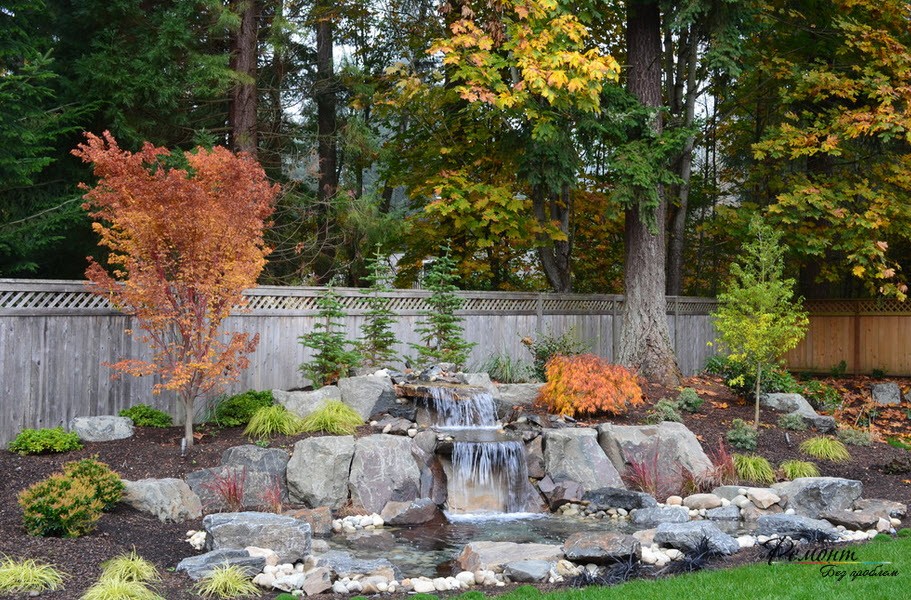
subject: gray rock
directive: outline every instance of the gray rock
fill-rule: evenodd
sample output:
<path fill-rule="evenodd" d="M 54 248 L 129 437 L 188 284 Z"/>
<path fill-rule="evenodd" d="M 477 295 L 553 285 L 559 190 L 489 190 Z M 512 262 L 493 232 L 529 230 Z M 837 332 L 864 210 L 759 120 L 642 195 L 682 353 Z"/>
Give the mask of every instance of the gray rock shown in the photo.
<path fill-rule="evenodd" d="M 155 515 L 161 522 L 174 522 L 178 523 L 188 520 L 199 519 L 202 515 L 202 506 L 199 498 L 183 480 L 175 478 L 147 479 L 135 481 L 123 480 L 125 487 L 121 502 L 126 504 L 140 511 Z"/>
<path fill-rule="evenodd" d="M 366 422 L 372 415 L 396 409 L 396 397 L 391 378 L 387 376 L 370 376 L 343 378 L 339 379 L 338 384 L 342 402 L 354 409 Z"/>
<path fill-rule="evenodd" d="M 809 518 L 798 515 L 776 514 L 774 515 L 762 515 L 757 521 L 757 534 L 769 536 L 775 534 L 782 536 L 789 536 L 793 538 L 804 538 L 814 540 L 826 539 L 837 534 L 837 530 L 827 521 Z"/>
<path fill-rule="evenodd" d="M 417 499 L 420 491 L 420 471 L 416 461 L 412 455 L 412 442 L 410 438 L 381 434 L 376 434 L 356 440 L 348 484 L 353 504 L 362 508 L 369 513 L 380 512 L 389 501 L 409 501 Z"/>
<path fill-rule="evenodd" d="M 865 531 L 872 528 L 875 528 L 881 516 L 870 512 L 860 511 L 840 510 L 838 511 L 824 511 L 820 514 L 820 518 L 827 521 L 836 526 L 840 525 L 852 530 L 861 530 Z"/>
<path fill-rule="evenodd" d="M 806 423 L 811 427 L 822 433 L 831 433 L 837 430 L 837 423 L 834 417 L 826 415 L 820 415 L 818 414 L 814 416 L 801 415 Z"/>
<path fill-rule="evenodd" d="M 81 441 L 92 442 L 105 442 L 128 438 L 133 435 L 134 429 L 132 420 L 126 417 L 103 415 L 105 416 L 77 417 L 70 422 L 70 431 L 75 432 Z"/>
<path fill-rule="evenodd" d="M 555 562 L 540 560 L 522 560 L 508 563 L 504 565 L 504 573 L 512 582 L 529 583 L 543 582 L 548 578 L 551 569 L 555 566 Z"/>
<path fill-rule="evenodd" d="M 669 546 L 685 552 L 691 552 L 697 550 L 702 540 L 707 538 L 710 549 L 721 554 L 729 555 L 738 552 L 740 548 L 736 539 L 720 530 L 717 526 L 706 521 L 695 521 L 686 523 L 662 523 L 658 525 L 654 538 L 654 542 L 662 546 Z"/>
<path fill-rule="evenodd" d="M 769 515 L 784 513 L 784 509 L 777 504 L 773 505 L 766 509 L 761 509 L 750 503 L 749 502 L 741 511 L 741 518 L 745 521 L 755 521 L 762 516 Z"/>
<path fill-rule="evenodd" d="M 588 491 L 584 494 L 583 500 L 590 502 L 589 507 L 595 510 L 605 510 L 609 508 L 622 508 L 628 511 L 645 508 L 653 508 L 657 507 L 657 500 L 647 493 L 617 488 L 606 487 Z"/>
<path fill-rule="evenodd" d="M 223 492 L 219 491 L 233 479 L 242 480 L 242 508 L 249 509 L 261 508 L 264 504 L 264 496 L 276 486 L 284 502 L 289 498 L 286 483 L 286 466 L 288 462 L 288 455 L 284 450 L 263 448 L 253 445 L 245 445 L 227 449 L 222 456 L 222 463 L 219 467 L 192 472 L 186 476 L 187 483 L 199 497 L 206 512 L 234 509 L 238 507 L 229 506 Z"/>
<path fill-rule="evenodd" d="M 723 485 L 712 490 L 713 494 L 727 500 L 732 501 L 739 495 L 739 489 L 746 489 L 746 486 L 732 485 Z"/>
<path fill-rule="evenodd" d="M 304 508 L 287 511 L 283 514 L 307 522 L 311 527 L 311 534 L 314 536 L 328 536 L 332 534 L 332 523 L 333 519 L 331 509 L 327 506 L 322 506 L 310 509 Z M 313 540 L 313 551 L 316 552 L 317 540 Z"/>
<path fill-rule="evenodd" d="M 395 570 L 394 565 L 386 559 L 362 559 L 356 558 L 350 553 L 338 550 L 333 550 L 323 554 L 319 557 L 339 578 L 348 577 L 359 574 L 369 574 L 384 570 Z"/>
<path fill-rule="evenodd" d="M 518 406 L 523 407 L 530 407 L 534 405 L 544 384 L 542 383 L 522 383 L 518 384 L 496 384 L 497 392 L 494 397 L 497 401 L 499 414 L 505 414 L 514 407 Z"/>
<path fill-rule="evenodd" d="M 304 573 L 305 579 L 300 589 L 304 591 L 306 596 L 311 596 L 322 593 L 332 588 L 331 573 L 331 569 L 327 567 L 317 567 Z"/>
<path fill-rule="evenodd" d="M 543 450 L 543 436 L 537 436 L 526 444 L 526 463 L 529 477 L 536 479 L 543 478 L 546 474 Z"/>
<path fill-rule="evenodd" d="M 859 499 L 854 503 L 854 508 L 874 513 L 887 518 L 901 518 L 905 517 L 907 510 L 907 505 L 903 503 L 889 500 L 879 499 Z"/>
<path fill-rule="evenodd" d="M 312 507 L 325 506 L 335 509 L 342 507 L 348 500 L 348 479 L 355 446 L 354 436 L 321 436 L 303 439 L 295 443 L 292 456 L 287 466 L 287 484 L 291 501 Z"/>
<path fill-rule="evenodd" d="M 488 373 L 482 372 L 478 372 L 474 373 L 459 373 L 455 376 L 459 382 L 466 385 L 474 387 L 483 388 L 493 397 L 496 399 L 498 395 L 498 387 L 492 382 Z"/>
<path fill-rule="evenodd" d="M 789 413 L 796 412 L 802 416 L 807 417 L 811 417 L 818 416 L 815 410 L 805 398 L 801 394 L 791 393 L 769 393 L 761 396 L 761 405 L 775 410 L 781 412 Z"/>
<path fill-rule="evenodd" d="M 375 432 L 382 433 L 388 433 L 394 435 L 407 435 L 409 429 L 416 427 L 413 422 L 405 418 L 388 415 L 378 421 L 372 427 Z"/>
<path fill-rule="evenodd" d="M 293 562 L 303 559 L 310 553 L 312 539 L 311 528 L 308 523 L 288 516 L 255 512 L 239 512 L 235 513 L 219 513 L 206 516 L 203 520 L 203 527 L 207 533 L 206 547 L 209 551 L 227 548 L 243 548 L 249 546 L 271 549 L 278 554 L 280 563 Z"/>
<path fill-rule="evenodd" d="M 565 559 L 579 563 L 607 564 L 630 556 L 641 557 L 641 544 L 634 536 L 613 532 L 581 532 L 571 535 L 563 544 Z"/>
<path fill-rule="evenodd" d="M 722 499 L 720 497 L 713 494 L 700 493 L 690 495 L 683 499 L 683 506 L 688 508 L 697 510 L 704 509 L 710 509 L 720 507 L 722 503 Z"/>
<path fill-rule="evenodd" d="M 289 458 L 288 453 L 284 450 L 273 448 L 262 448 L 255 445 L 250 444 L 228 448 L 221 456 L 221 465 L 242 467 L 246 468 L 248 473 L 257 471 L 266 472 L 284 478 L 285 471 Z"/>
<path fill-rule="evenodd" d="M 579 502 L 582 500 L 585 490 L 582 485 L 577 482 L 569 480 L 561 480 L 554 483 L 552 488 L 545 495 L 551 511 L 554 511 L 565 504 Z"/>
<path fill-rule="evenodd" d="M 597 432 L 593 429 L 583 428 L 568 428 L 556 430 L 547 430 L 544 434 L 544 452 L 545 470 L 555 480 L 571 480 L 579 483 L 586 491 L 606 487 L 621 488 L 625 487 L 616 468 L 611 463 L 598 444 Z"/>
<path fill-rule="evenodd" d="M 790 482 L 777 483 L 772 486 L 773 491 L 780 497 L 782 506 L 787 509 L 794 509 L 797 515 L 813 518 L 817 518 L 824 511 L 834 511 L 851 509 L 862 494 L 862 482 L 855 480 L 851 480 L 833 477 L 812 477 L 796 479 Z"/>
<path fill-rule="evenodd" d="M 251 557 L 246 550 L 240 549 L 227 548 L 210 551 L 204 554 L 186 558 L 179 562 L 176 568 L 177 572 L 185 572 L 192 580 L 197 581 L 206 577 L 217 567 L 228 566 L 236 566 L 249 576 L 252 577 L 261 572 L 265 564 L 265 557 Z"/>
<path fill-rule="evenodd" d="M 272 391 L 275 402 L 283 406 L 290 412 L 302 417 L 306 417 L 317 410 L 328 400 L 341 400 L 341 392 L 337 386 L 326 386 L 312 391 L 292 391 L 274 390 Z"/>
<path fill-rule="evenodd" d="M 638 527 L 645 528 L 651 528 L 663 523 L 684 523 L 689 521 L 689 510 L 683 507 L 675 506 L 670 507 L 638 509 L 630 513 L 631 522 Z"/>
<path fill-rule="evenodd" d="M 763 509 L 767 509 L 771 506 L 780 502 L 782 499 L 769 488 L 747 488 L 747 498 L 758 508 Z"/>
<path fill-rule="evenodd" d="M 712 464 L 695 435 L 681 423 L 663 422 L 657 425 L 625 426 L 606 423 L 599 426 L 599 443 L 617 471 L 624 472 L 631 463 L 652 464 L 657 453 L 658 479 L 670 488 L 678 489 L 683 481 L 683 468 L 697 476 L 712 468 Z"/>
<path fill-rule="evenodd" d="M 886 383 L 872 384 L 872 394 L 874 402 L 879 405 L 896 405 L 901 403 L 901 392 L 897 383 L 891 382 Z"/>
<path fill-rule="evenodd" d="M 380 514 L 386 524 L 396 526 L 407 526 L 423 524 L 435 520 L 443 520 L 443 514 L 434 502 L 428 498 L 422 498 L 409 502 L 400 502 L 392 501 L 387 503 Z"/>
<path fill-rule="evenodd" d="M 481 541 L 469 543 L 465 546 L 456 561 L 462 570 L 474 571 L 481 570 L 491 570 L 501 572 L 505 564 L 525 560 L 538 560 L 550 562 L 556 562 L 563 558 L 562 547 L 558 545 L 525 543 Z"/>
<path fill-rule="evenodd" d="M 706 511 L 706 519 L 713 521 L 739 521 L 741 518 L 741 513 L 739 508 L 732 504 L 731 505 L 710 509 Z"/>

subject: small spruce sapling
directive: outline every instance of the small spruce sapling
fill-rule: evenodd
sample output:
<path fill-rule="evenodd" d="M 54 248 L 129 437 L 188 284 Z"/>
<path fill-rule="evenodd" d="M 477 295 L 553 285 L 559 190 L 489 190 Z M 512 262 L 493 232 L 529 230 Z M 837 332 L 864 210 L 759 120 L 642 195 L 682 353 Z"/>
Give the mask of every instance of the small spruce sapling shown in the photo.
<path fill-rule="evenodd" d="M 391 291 L 391 272 L 377 246 L 377 251 L 367 259 L 367 274 L 364 278 L 370 282 L 370 287 L 361 292 L 367 296 L 368 310 L 365 315 L 365 321 L 361 328 L 363 338 L 357 346 L 367 366 L 378 367 L 388 366 L 398 359 L 393 347 L 398 341 L 391 326 L 397 321 L 395 313 L 389 308 L 390 298 L 384 294 Z"/>
<path fill-rule="evenodd" d="M 801 308 L 801 299 L 795 299 L 793 294 L 794 280 L 783 278 L 783 255 L 785 250 L 778 233 L 756 216 L 750 223 L 750 241 L 745 244 L 740 260 L 731 266 L 731 278 L 722 294 L 718 298 L 721 305 L 713 315 L 715 327 L 720 333 L 719 341 L 730 353 L 730 358 L 750 365 L 755 372 L 755 427 L 759 427 L 762 371 L 774 367 L 780 356 L 797 345 L 804 335 L 808 325 L 807 313 Z"/>
<path fill-rule="evenodd" d="M 464 365 L 474 344 L 464 340 L 463 335 L 462 318 L 454 314 L 463 304 L 464 300 L 455 293 L 457 289 L 455 282 L 458 278 L 455 260 L 451 256 L 449 245 L 441 247 L 442 253 L 433 263 L 426 276 L 425 285 L 432 293 L 427 302 L 432 309 L 422 313 L 422 318 L 415 330 L 420 334 L 421 344 L 409 344 L 418 354 L 414 361 L 419 366 L 425 366 L 433 362 L 448 362 L 457 365 Z"/>
<path fill-rule="evenodd" d="M 319 311 L 318 320 L 315 324 L 312 332 L 298 337 L 302 345 L 315 351 L 311 361 L 300 366 L 301 372 L 317 387 L 333 384 L 341 377 L 347 375 L 349 370 L 361 364 L 362 358 L 359 352 L 345 348 L 353 344 L 346 339 L 344 331 L 344 323 L 340 321 L 345 317 L 339 297 L 331 286 L 318 299 L 316 303 Z"/>

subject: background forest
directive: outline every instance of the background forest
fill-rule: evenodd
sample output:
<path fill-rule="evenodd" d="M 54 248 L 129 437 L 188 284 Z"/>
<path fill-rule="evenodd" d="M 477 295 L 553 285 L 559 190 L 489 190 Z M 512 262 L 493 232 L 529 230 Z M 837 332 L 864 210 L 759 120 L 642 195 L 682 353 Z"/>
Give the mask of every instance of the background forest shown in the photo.
<path fill-rule="evenodd" d="M 143 141 L 180 150 L 219 145 L 254 154 L 282 191 L 267 239 L 273 250 L 262 283 L 363 285 L 366 259 L 377 249 L 397 257 L 398 285 L 412 284 L 425 261 L 448 242 L 465 288 L 624 293 L 624 264 L 665 265 L 667 294 L 716 295 L 756 213 L 779 230 L 787 247 L 786 264 L 803 297 L 905 295 L 905 269 L 911 256 L 911 3 L 894 0 L 621 2 L 585 0 L 308 0 L 6 0 L 0 7 L 0 277 L 84 278 L 87 254 L 99 254 L 78 186 L 92 175 L 70 152 L 90 132 L 110 131 L 124 149 L 139 150 Z M 658 253 L 641 252 L 643 235 L 657 240 Z"/>

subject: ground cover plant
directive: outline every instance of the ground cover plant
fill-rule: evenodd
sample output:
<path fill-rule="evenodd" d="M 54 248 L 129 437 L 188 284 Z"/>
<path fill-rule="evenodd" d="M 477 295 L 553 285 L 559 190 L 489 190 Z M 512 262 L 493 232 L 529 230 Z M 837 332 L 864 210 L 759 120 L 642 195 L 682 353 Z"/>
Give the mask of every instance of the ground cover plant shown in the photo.
<path fill-rule="evenodd" d="M 273 405 L 274 401 L 271 390 L 259 391 L 251 390 L 229 397 L 218 402 L 215 407 L 213 416 L 216 423 L 221 426 L 228 427 L 247 425 L 258 409 Z"/>
<path fill-rule="evenodd" d="M 120 411 L 119 416 L 130 418 L 136 426 L 143 427 L 156 427 L 165 428 L 173 426 L 173 419 L 169 414 L 145 404 L 139 404 Z"/>
<path fill-rule="evenodd" d="M 50 452 L 58 453 L 81 449 L 82 445 L 77 434 L 73 432 L 67 432 L 61 427 L 42 429 L 24 429 L 8 445 L 9 450 L 23 455 Z"/>

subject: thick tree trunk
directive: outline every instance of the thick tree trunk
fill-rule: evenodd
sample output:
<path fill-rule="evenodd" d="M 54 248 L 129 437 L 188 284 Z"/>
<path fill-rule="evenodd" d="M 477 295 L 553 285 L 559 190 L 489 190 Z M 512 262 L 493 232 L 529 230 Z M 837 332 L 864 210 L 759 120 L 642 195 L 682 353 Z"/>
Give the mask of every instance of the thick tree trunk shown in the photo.
<path fill-rule="evenodd" d="M 572 246 L 569 222 L 571 211 L 571 198 L 568 186 L 564 186 L 559 194 L 550 194 L 541 186 L 536 186 L 533 195 L 533 201 L 536 217 L 540 223 L 545 224 L 556 222 L 561 230 L 566 236 L 566 240 L 548 240 L 546 244 L 538 247 L 538 255 L 542 268 L 549 283 L 555 292 L 562 293 L 568 293 L 572 291 L 571 271 L 571 254 Z"/>
<path fill-rule="evenodd" d="M 639 205 L 626 210 L 625 237 L 625 307 L 618 359 L 620 363 L 637 369 L 646 379 L 670 387 L 679 385 L 680 373 L 670 344 L 666 313 L 664 224 L 667 205 L 662 197 L 655 216 L 656 227 L 652 230 L 647 226 L 649 221 Z M 645 106 L 658 108 L 662 104 L 660 11 L 657 1 L 627 3 L 627 46 L 629 66 L 629 90 Z M 660 113 L 656 113 L 653 123 L 656 133 L 661 131 Z"/>
<path fill-rule="evenodd" d="M 331 238 L 330 207 L 336 196 L 338 184 L 337 165 L 337 137 L 336 96 L 333 57 L 334 38 L 333 25 L 330 13 L 331 5 L 316 6 L 317 73 L 314 88 L 314 95 L 317 108 L 317 152 L 319 167 L 317 201 L 319 214 L 317 236 L 317 255 L 314 262 L 314 271 L 319 283 L 324 284 L 330 280 L 334 270 L 335 250 Z"/>
<path fill-rule="evenodd" d="M 258 99 L 257 86 L 257 21 L 258 3 L 254 0 L 237 0 L 233 6 L 241 18 L 239 30 L 232 41 L 231 69 L 238 73 L 239 79 L 232 89 L 229 107 L 229 122 L 232 148 L 236 151 L 245 151 L 255 156 L 257 151 L 257 103 Z"/>

